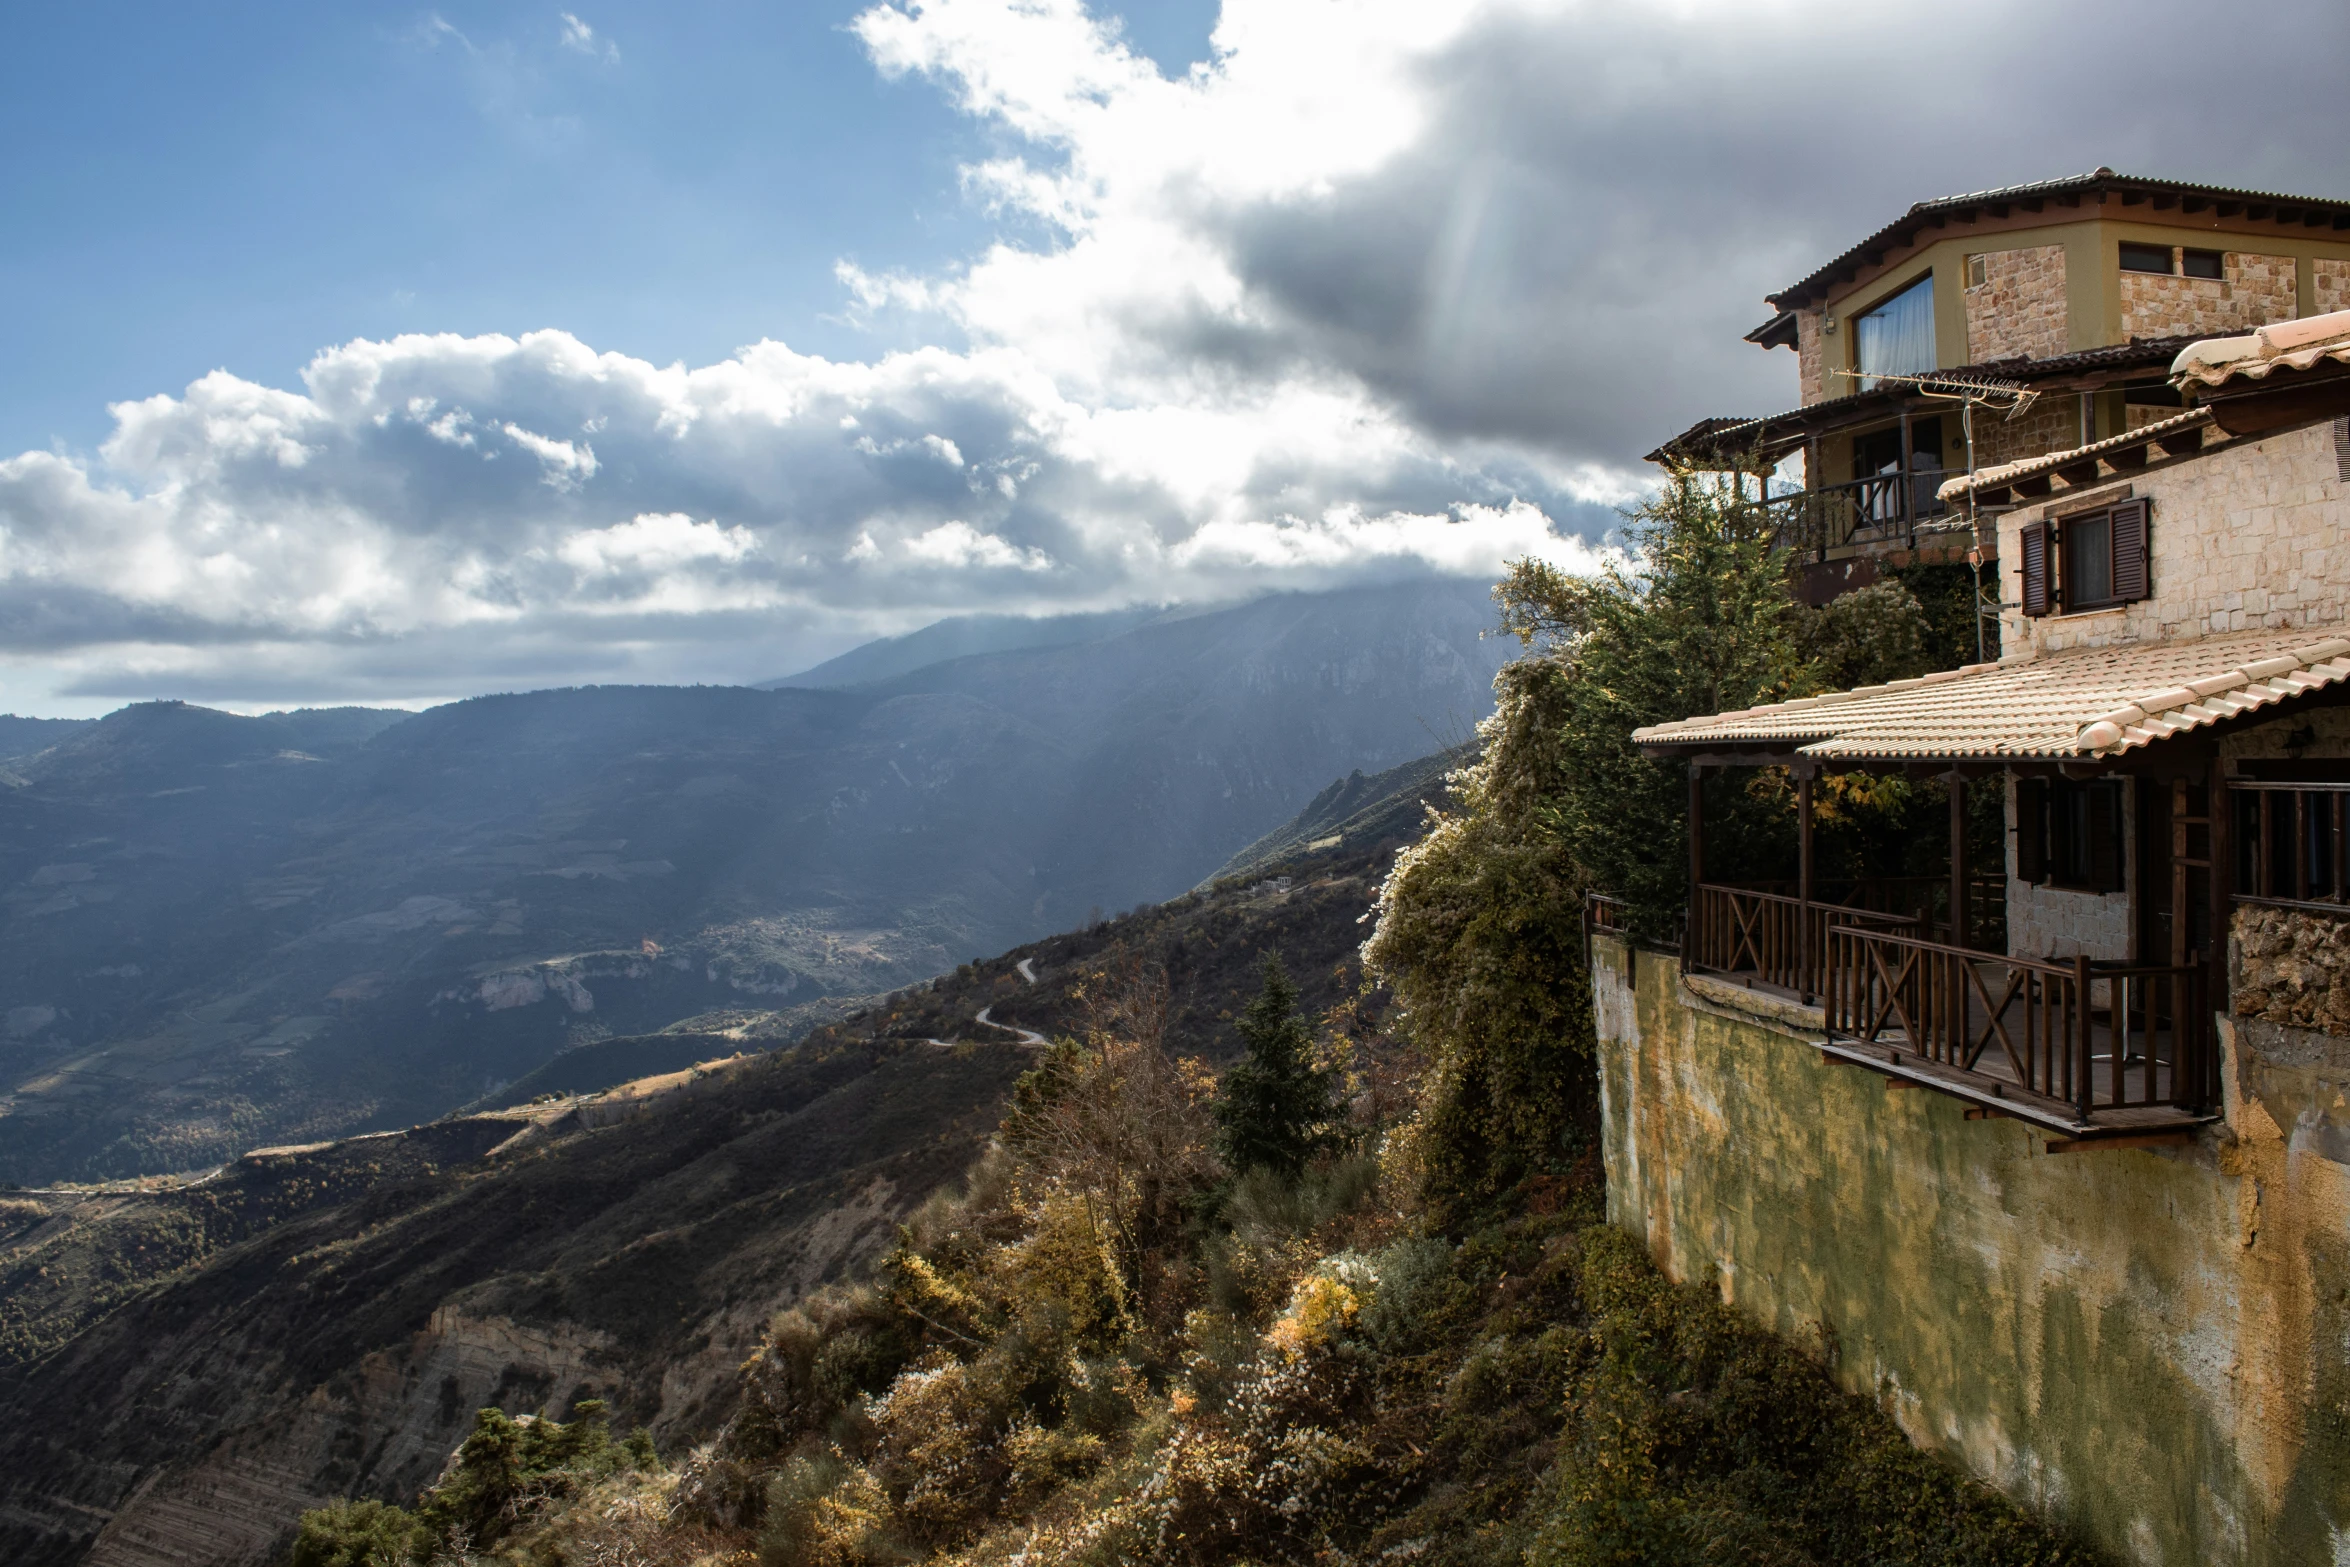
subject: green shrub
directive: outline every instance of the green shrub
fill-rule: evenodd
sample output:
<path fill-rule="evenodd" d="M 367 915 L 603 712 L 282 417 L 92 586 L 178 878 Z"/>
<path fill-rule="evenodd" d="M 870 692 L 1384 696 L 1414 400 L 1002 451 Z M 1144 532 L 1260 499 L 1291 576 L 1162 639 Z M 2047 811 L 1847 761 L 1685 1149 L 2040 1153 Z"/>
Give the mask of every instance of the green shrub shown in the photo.
<path fill-rule="evenodd" d="M 401 1508 L 372 1500 L 339 1503 L 303 1514 L 288 1560 L 291 1567 L 405 1567 L 411 1560 L 420 1532 L 416 1521 Z"/>

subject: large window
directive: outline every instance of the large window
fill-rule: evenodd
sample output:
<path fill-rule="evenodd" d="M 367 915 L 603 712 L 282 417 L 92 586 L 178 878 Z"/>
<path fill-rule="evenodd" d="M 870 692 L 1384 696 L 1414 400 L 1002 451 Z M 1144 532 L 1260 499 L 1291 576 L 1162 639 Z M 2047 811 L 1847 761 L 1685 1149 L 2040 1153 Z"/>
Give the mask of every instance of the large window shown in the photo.
<path fill-rule="evenodd" d="M 1933 283 L 1931 273 L 1855 320 L 1858 365 L 1864 390 L 1873 386 L 1878 375 L 1918 375 L 1938 368 L 1934 323 Z"/>

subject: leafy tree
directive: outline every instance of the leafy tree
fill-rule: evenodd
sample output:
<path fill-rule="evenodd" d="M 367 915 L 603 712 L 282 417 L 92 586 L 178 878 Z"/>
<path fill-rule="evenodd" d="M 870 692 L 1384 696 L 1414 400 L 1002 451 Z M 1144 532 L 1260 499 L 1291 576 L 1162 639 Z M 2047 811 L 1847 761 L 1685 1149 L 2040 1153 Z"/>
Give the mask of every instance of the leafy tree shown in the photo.
<path fill-rule="evenodd" d="M 1582 579 L 1540 561 L 1518 561 L 1496 591 L 1505 628 L 1560 666 L 1557 771 L 1540 813 L 1588 884 L 1630 903 L 1636 930 L 1662 937 L 1687 896 L 1687 781 L 1681 765 L 1647 760 L 1631 742 L 1639 726 L 1780 700 L 1817 689 L 1819 676 L 1801 647 L 1806 617 L 1790 589 L 1788 557 L 1768 512 L 1744 502 L 1717 478 L 1678 471 L 1629 519 L 1627 556 Z M 1727 789 L 1708 799 L 1709 856 L 1719 853 L 1729 871 L 1751 840 L 1762 838 L 1772 859 L 1786 837 L 1784 808 Z"/>
<path fill-rule="evenodd" d="M 335 1504 L 303 1515 L 290 1555 L 290 1567 L 404 1567 L 411 1559 L 418 1529 L 416 1521 L 401 1508 L 371 1500 Z"/>
<path fill-rule="evenodd" d="M 1592 1030 L 1581 940 L 1582 894 L 1595 889 L 1629 900 L 1637 930 L 1664 936 L 1687 895 L 1686 773 L 1640 756 L 1630 737 L 1637 726 L 1795 695 L 1814 678 L 1800 643 L 1806 627 L 1771 520 L 1716 479 L 1680 472 L 1628 519 L 1625 556 L 1585 579 L 1535 560 L 1516 562 L 1496 591 L 1503 626 L 1529 649 L 1496 679 L 1497 709 L 1481 726 L 1479 761 L 1453 777 L 1454 804 L 1398 862 L 1385 886 L 1367 958 L 1396 993 L 1430 1061 L 1407 1145 L 1438 1223 L 1457 1228 L 1531 1177 L 1559 1173 L 1572 1163 L 1597 1112 Z M 1783 803 L 1720 789 L 1725 798 L 1707 813 L 1716 857 L 1761 859 L 1789 835 Z"/>
<path fill-rule="evenodd" d="M 1260 1167 L 1294 1178 L 1314 1156 L 1332 1147 L 1334 1071 L 1316 1063 L 1311 1030 L 1297 1010 L 1298 991 L 1276 953 L 1264 956 L 1262 987 L 1236 1024 L 1247 1051 L 1242 1060 L 1225 1073 L 1214 1109 L 1218 1155 L 1235 1176 Z"/>
<path fill-rule="evenodd" d="M 424 1496 L 416 1516 L 433 1539 L 444 1541 L 462 1537 L 477 1548 L 492 1546 L 525 1521 L 547 1500 L 571 1494 L 582 1482 L 613 1473 L 625 1459 L 626 1451 L 611 1442 L 603 1400 L 580 1400 L 569 1423 L 512 1417 L 494 1406 L 478 1410 L 474 1428 L 459 1448 L 453 1472 Z"/>

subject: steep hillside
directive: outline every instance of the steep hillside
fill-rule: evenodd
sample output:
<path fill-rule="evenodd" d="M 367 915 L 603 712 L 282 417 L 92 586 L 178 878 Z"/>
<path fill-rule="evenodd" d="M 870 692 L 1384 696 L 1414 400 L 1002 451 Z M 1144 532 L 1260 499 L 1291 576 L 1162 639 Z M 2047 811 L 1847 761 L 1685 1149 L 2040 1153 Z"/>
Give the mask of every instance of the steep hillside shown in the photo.
<path fill-rule="evenodd" d="M 0 713 L 0 761 L 15 757 L 30 755 L 60 742 L 86 727 L 90 721 L 30 718 Z"/>
<path fill-rule="evenodd" d="M 257 1562 L 302 1508 L 342 1495 L 413 1495 L 482 1406 L 558 1414 L 591 1393 L 675 1446 L 716 1429 L 733 1407 L 732 1372 L 775 1311 L 869 1260 L 894 1223 L 976 1156 L 1014 1077 L 1036 1058 L 1024 1036 L 1082 1029 L 1086 990 L 1136 963 L 1164 968 L 1172 988 L 1171 1043 L 1220 1062 L 1238 1048 L 1231 1019 L 1256 988 L 1261 954 L 1276 951 L 1299 976 L 1309 1006 L 1359 1037 L 1374 1032 L 1381 999 L 1363 993 L 1354 953 L 1377 880 L 1401 840 L 1363 840 L 1294 855 L 1273 878 L 1233 879 L 871 999 L 794 1046 L 750 1056 L 807 1028 L 808 1012 L 708 1014 L 661 1034 L 585 1043 L 493 1097 L 508 1106 L 394 1133 L 246 1156 L 205 1180 L 0 1193 L 0 1478 L 0 1560 L 72 1562 L 97 1537 L 94 1562 Z"/>
<path fill-rule="evenodd" d="M 734 1370 L 774 1311 L 868 1257 L 910 1207 L 978 1154 L 1024 1052 L 885 1043 L 790 1050 L 647 1086 L 654 1092 L 475 1118 L 323 1148 L 249 1157 L 204 1184 L 171 1191 L 17 1195 L 0 1202 L 0 1250 L 18 1362 L 0 1371 L 0 1559 L 15 1563 L 260 1563 L 304 1507 L 354 1492 L 408 1494 L 435 1474 L 479 1406 L 559 1415 L 590 1395 L 674 1442 L 723 1416 Z M 105 1301 L 103 1280 L 145 1267 L 166 1247 L 191 1260 L 123 1300 Z"/>
<path fill-rule="evenodd" d="M 1052 930 L 1180 892 L 1303 805 L 1334 774 L 1394 766 L 1482 704 L 1499 648 L 1478 638 L 1489 612 L 1475 584 L 1279 597 L 1209 614 L 1167 617 L 1095 642 L 959 659 L 851 690 L 593 689 L 483 698 L 420 714 L 293 713 L 252 720 L 171 703 L 127 708 L 12 767 L 0 808 L 0 1180 L 86 1179 L 206 1166 L 256 1143 L 308 1140 L 425 1119 L 524 1077 L 576 1043 L 648 1033 L 707 1010 L 874 994 Z"/>
<path fill-rule="evenodd" d="M 1209 881 L 1274 871 L 1292 860 L 1330 850 L 1399 845 L 1417 837 L 1425 827 L 1427 811 L 1447 803 L 1447 776 L 1473 758 L 1473 748 L 1465 746 L 1434 753 L 1366 778 L 1359 769 L 1316 794 L 1299 815 L 1235 855 Z"/>

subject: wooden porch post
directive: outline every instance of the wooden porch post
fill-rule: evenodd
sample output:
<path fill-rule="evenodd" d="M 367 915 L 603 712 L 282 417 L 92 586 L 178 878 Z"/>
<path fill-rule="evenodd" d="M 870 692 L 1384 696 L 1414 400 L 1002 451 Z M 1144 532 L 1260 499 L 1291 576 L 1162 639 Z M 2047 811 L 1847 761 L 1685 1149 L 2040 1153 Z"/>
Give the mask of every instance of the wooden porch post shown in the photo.
<path fill-rule="evenodd" d="M 1963 948 L 1968 946 L 1968 893 L 1965 776 L 1955 768 L 1946 777 L 1949 795 L 1950 877 L 1949 898 L 1951 945 Z"/>
<path fill-rule="evenodd" d="M 2226 1011 L 2229 1003 L 2227 976 L 2235 860 L 2233 800 L 2226 791 L 2226 765 L 2215 755 L 2210 763 L 2207 785 L 2208 832 L 2210 864 L 2207 878 L 2210 950 L 2206 955 L 2209 977 L 2207 1004 L 2213 1011 Z"/>
<path fill-rule="evenodd" d="M 1813 999 L 1812 981 L 1815 961 L 1820 955 L 1813 953 L 1812 907 L 1814 880 L 1814 832 L 1813 767 L 1804 767 L 1797 774 L 1799 829 L 1798 963 L 1800 976 L 1799 997 L 1806 1003 Z"/>
<path fill-rule="evenodd" d="M 1704 839 L 1702 797 L 1702 765 L 1692 762 L 1689 767 L 1688 784 L 1688 836 L 1690 900 L 1694 910 L 1697 889 L 1704 879 Z"/>
<path fill-rule="evenodd" d="M 1912 410 L 1905 404 L 1900 415 L 1900 470 L 1897 518 L 1907 532 L 1909 546 L 1915 548 L 1915 518 L 1913 514 L 1911 467 L 1914 453 Z"/>

